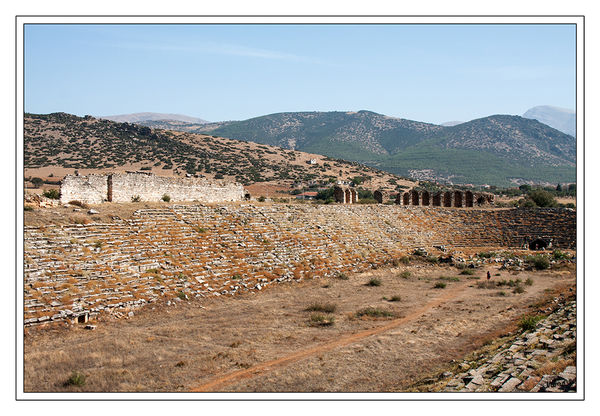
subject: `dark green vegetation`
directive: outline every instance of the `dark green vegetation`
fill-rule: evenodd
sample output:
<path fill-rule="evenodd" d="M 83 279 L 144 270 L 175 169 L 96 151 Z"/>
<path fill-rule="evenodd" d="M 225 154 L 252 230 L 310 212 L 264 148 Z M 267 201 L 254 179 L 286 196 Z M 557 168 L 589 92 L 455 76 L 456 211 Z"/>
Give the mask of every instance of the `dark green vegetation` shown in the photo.
<path fill-rule="evenodd" d="M 522 331 L 529 331 L 535 329 L 535 328 L 537 324 L 540 320 L 544 319 L 544 316 L 540 315 L 528 315 L 530 316 L 526 316 L 522 317 L 519 323 L 519 327 L 520 327 Z"/>
<path fill-rule="evenodd" d="M 424 175 L 437 179 L 450 179 L 455 183 L 490 184 L 500 186 L 509 186 L 512 180 L 524 179 L 537 182 L 574 182 L 576 153 L 574 138 L 537 121 L 516 116 L 494 115 L 449 127 L 390 117 L 367 111 L 353 112 L 301 112 L 273 114 L 242 121 L 207 124 L 193 131 L 317 153 L 337 158 L 357 161 L 398 175 L 419 177 Z M 434 172 L 420 172 L 430 169 Z"/>
<path fill-rule="evenodd" d="M 394 317 L 397 315 L 393 312 L 388 310 L 370 307 L 363 309 L 356 312 L 356 317 L 361 317 L 365 316 L 375 318 L 383 318 Z"/>
<path fill-rule="evenodd" d="M 392 176 L 354 162 L 329 159 L 324 163 L 311 166 L 302 161 L 300 152 L 263 145 L 258 145 L 206 135 L 159 130 L 135 124 L 121 123 L 90 117 L 79 117 L 64 113 L 54 113 L 45 115 L 26 114 L 24 121 L 24 168 L 36 168 L 54 166 L 75 169 L 112 169 L 134 164 L 141 170 L 161 169 L 170 170 L 179 175 L 190 174 L 206 175 L 235 180 L 245 185 L 258 182 L 287 180 L 303 182 L 308 181 L 335 182 L 338 172 L 344 170 L 349 175 L 367 174 L 371 176 Z M 38 187 L 44 182 L 40 179 L 30 178 Z M 333 176 L 328 168 L 336 172 Z"/>

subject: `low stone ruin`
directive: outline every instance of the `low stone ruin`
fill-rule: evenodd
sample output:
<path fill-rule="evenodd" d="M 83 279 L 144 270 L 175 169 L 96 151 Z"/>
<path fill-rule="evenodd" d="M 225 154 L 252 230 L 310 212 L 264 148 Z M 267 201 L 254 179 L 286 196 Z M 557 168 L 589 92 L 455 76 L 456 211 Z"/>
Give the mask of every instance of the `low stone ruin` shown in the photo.
<path fill-rule="evenodd" d="M 61 203 L 67 203 L 74 200 L 91 204 L 99 204 L 103 202 L 161 201 L 165 194 L 172 201 L 194 201 L 210 203 L 240 201 L 246 199 L 247 194 L 241 184 L 222 181 L 212 181 L 196 178 L 160 177 L 149 173 L 139 172 L 128 172 L 128 173 L 77 175 L 68 175 L 61 181 Z"/>
<path fill-rule="evenodd" d="M 336 202 L 344 204 L 354 204 L 358 203 L 358 196 L 357 191 L 353 188 L 349 187 L 335 186 L 334 189 L 334 197 Z"/>

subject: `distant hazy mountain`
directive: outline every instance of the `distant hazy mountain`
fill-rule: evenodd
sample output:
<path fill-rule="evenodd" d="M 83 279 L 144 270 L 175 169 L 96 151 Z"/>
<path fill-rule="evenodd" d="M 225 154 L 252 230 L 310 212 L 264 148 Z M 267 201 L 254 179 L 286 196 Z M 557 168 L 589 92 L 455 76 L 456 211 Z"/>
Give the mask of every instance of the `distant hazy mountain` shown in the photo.
<path fill-rule="evenodd" d="M 161 121 L 163 120 L 176 121 L 188 123 L 201 124 L 207 123 L 207 121 L 199 118 L 178 114 L 163 113 L 144 112 L 138 113 L 104 116 L 99 116 L 98 118 L 119 122 L 139 123 L 146 121 Z"/>
<path fill-rule="evenodd" d="M 450 121 L 439 124 L 442 126 L 446 126 L 449 127 L 464 123 L 463 121 Z"/>
<path fill-rule="evenodd" d="M 576 117 L 575 112 L 569 109 L 568 109 L 544 105 L 534 107 L 526 111 L 523 115 L 524 118 L 535 119 L 556 129 L 572 136 L 575 137 L 576 133 Z"/>

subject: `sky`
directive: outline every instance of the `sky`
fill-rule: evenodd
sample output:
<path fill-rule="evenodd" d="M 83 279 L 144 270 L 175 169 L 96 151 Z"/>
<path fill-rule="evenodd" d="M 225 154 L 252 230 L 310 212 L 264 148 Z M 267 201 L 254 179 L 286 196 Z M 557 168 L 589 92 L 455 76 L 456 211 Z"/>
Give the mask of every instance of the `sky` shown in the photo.
<path fill-rule="evenodd" d="M 433 123 L 470 120 L 494 114 L 522 114 L 531 107 L 545 104 L 574 110 L 576 85 L 576 42 L 574 25 L 263 25 L 40 25 L 26 24 L 24 37 L 25 59 L 25 111 L 32 113 L 66 112 L 71 114 L 100 116 L 140 112 L 179 113 L 212 121 L 241 120 L 273 113 L 292 111 L 349 111 L 368 110 L 391 116 Z"/>

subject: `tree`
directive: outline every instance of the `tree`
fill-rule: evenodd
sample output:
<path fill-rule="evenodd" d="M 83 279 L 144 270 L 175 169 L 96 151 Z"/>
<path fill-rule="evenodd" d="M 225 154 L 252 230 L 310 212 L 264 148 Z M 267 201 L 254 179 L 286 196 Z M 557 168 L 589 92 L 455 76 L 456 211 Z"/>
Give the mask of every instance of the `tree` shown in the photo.
<path fill-rule="evenodd" d="M 556 189 L 557 192 L 562 192 L 563 190 L 562 186 L 559 182 L 559 184 L 557 184 Z"/>
<path fill-rule="evenodd" d="M 530 192 L 532 188 L 531 185 L 527 184 L 523 184 L 519 186 L 519 189 L 524 193 L 526 193 Z"/>
<path fill-rule="evenodd" d="M 529 193 L 528 197 L 539 207 L 553 207 L 557 206 L 557 202 L 552 194 L 547 191 L 541 190 L 536 190 Z"/>
<path fill-rule="evenodd" d="M 38 188 L 44 183 L 43 179 L 42 179 L 38 177 L 35 177 L 31 179 L 31 181 L 36 188 Z"/>

